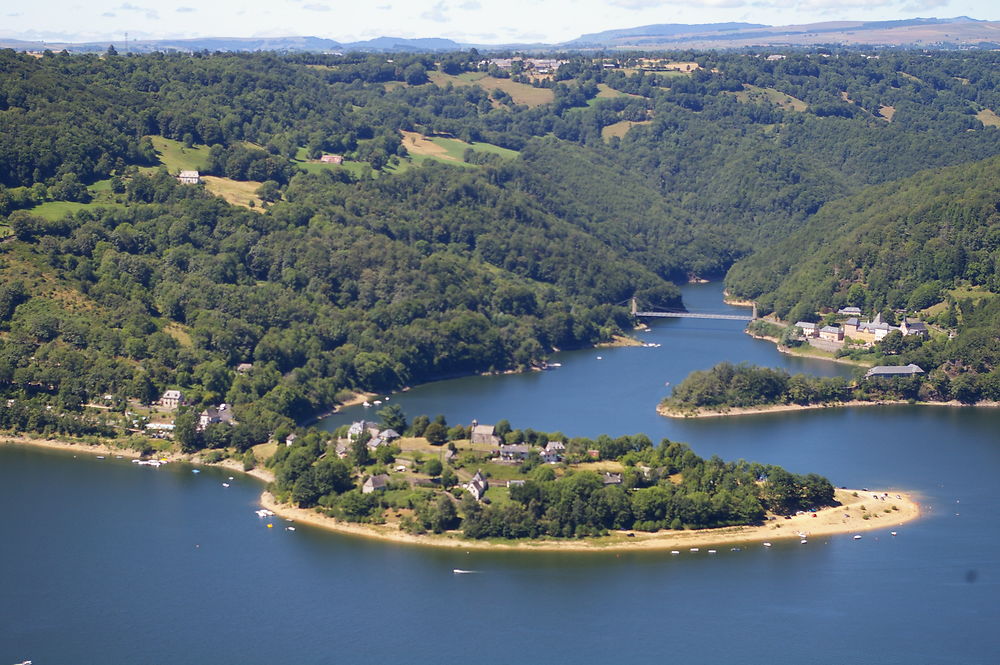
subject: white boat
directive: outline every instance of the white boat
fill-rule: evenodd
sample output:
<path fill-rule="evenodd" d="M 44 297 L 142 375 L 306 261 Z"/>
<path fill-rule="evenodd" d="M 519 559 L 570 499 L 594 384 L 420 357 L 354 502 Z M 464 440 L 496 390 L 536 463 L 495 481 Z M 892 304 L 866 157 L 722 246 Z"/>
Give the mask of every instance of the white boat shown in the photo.
<path fill-rule="evenodd" d="M 689 552 L 699 552 L 699 548 L 690 548 Z"/>
<path fill-rule="evenodd" d="M 715 554 L 718 552 L 714 549 L 709 549 L 708 552 L 708 554 Z"/>
<path fill-rule="evenodd" d="M 201 472 L 200 471 L 199 469 L 193 469 L 192 472 L 193 474 L 197 474 Z"/>
<path fill-rule="evenodd" d="M 603 360 L 602 356 L 597 356 L 596 360 Z"/>
<path fill-rule="evenodd" d="M 231 477 L 228 477 L 229 482 L 230 481 L 234 480 L 234 477 L 230 476 Z"/>
<path fill-rule="evenodd" d="M 222 483 L 222 485 L 223 487 L 228 488 L 230 486 L 229 483 L 225 483 L 226 482 Z"/>
<path fill-rule="evenodd" d="M 453 574 L 473 574 L 479 572 L 477 571 L 471 570 L 457 569 L 453 569 Z"/>
<path fill-rule="evenodd" d="M 858 540 L 862 539 L 862 536 L 860 535 L 854 535 L 853 538 L 854 540 Z"/>
<path fill-rule="evenodd" d="M 560 363 L 550 363 L 548 366 L 553 368 L 557 368 L 562 367 L 562 364 Z"/>
<path fill-rule="evenodd" d="M 97 459 L 101 459 L 101 460 L 105 459 L 105 456 L 97 456 Z"/>
<path fill-rule="evenodd" d="M 367 401 L 366 400 L 363 404 L 363 407 L 365 408 L 369 408 L 373 405 Z"/>
<path fill-rule="evenodd" d="M 295 527 L 291 526 L 289 526 L 285 528 L 289 531 L 294 531 L 296 530 Z"/>
<path fill-rule="evenodd" d="M 897 532 L 896 531 L 892 531 L 890 532 L 891 536 L 896 536 L 897 534 Z"/>
<path fill-rule="evenodd" d="M 673 555 L 679 555 L 680 553 L 680 552 L 676 550 L 672 550 L 671 553 Z"/>
<path fill-rule="evenodd" d="M 806 538 L 805 540 L 804 538 L 800 540 L 800 544 L 806 544 L 808 542 Z"/>
<path fill-rule="evenodd" d="M 772 547 L 772 544 L 769 542 L 764 542 L 763 545 L 765 547 Z"/>

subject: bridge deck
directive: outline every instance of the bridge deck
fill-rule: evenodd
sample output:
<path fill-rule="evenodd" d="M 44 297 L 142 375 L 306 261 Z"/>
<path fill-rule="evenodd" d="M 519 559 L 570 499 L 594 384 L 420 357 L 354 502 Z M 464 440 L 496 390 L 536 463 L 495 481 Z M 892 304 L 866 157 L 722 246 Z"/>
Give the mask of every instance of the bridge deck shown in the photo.
<path fill-rule="evenodd" d="M 692 313 L 691 312 L 636 312 L 635 316 L 643 317 L 680 318 L 715 319 L 716 320 L 730 320 L 749 321 L 753 320 L 751 316 L 720 314 Z"/>

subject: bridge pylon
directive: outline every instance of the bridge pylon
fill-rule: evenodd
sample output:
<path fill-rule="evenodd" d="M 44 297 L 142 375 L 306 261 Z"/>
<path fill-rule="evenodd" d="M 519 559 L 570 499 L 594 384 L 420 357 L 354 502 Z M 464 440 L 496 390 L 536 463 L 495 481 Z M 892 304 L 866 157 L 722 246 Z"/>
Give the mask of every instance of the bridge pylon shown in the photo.
<path fill-rule="evenodd" d="M 753 303 L 752 314 L 752 319 L 750 320 L 757 320 L 758 318 L 758 311 L 756 302 Z"/>
<path fill-rule="evenodd" d="M 631 299 L 631 313 L 634 318 L 636 316 L 638 311 L 636 298 L 633 296 Z"/>

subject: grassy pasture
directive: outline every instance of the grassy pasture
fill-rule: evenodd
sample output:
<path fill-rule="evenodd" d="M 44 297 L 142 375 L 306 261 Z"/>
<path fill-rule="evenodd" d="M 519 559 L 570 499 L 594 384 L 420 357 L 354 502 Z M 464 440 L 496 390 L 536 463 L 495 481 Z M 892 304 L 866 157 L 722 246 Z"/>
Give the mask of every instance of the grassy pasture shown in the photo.
<path fill-rule="evenodd" d="M 239 181 L 213 176 L 203 176 L 202 180 L 208 190 L 213 194 L 221 197 L 231 204 L 246 207 L 258 211 L 262 211 L 260 207 L 262 202 L 256 195 L 256 191 L 263 183 L 254 181 Z"/>
<path fill-rule="evenodd" d="M 602 138 L 606 141 L 616 136 L 620 138 L 624 137 L 633 126 L 650 124 L 652 121 L 633 121 L 623 120 L 616 123 L 602 127 Z"/>
<path fill-rule="evenodd" d="M 808 103 L 772 88 L 763 88 L 747 84 L 744 84 L 744 90 L 740 92 L 725 94 L 733 94 L 740 103 L 758 103 L 767 102 L 784 109 L 799 112 L 804 112 L 808 107 Z"/>
<path fill-rule="evenodd" d="M 195 170 L 202 171 L 207 168 L 209 153 L 209 147 L 204 145 L 187 148 L 180 142 L 156 135 L 150 136 L 160 162 L 173 174 L 182 170 Z"/>

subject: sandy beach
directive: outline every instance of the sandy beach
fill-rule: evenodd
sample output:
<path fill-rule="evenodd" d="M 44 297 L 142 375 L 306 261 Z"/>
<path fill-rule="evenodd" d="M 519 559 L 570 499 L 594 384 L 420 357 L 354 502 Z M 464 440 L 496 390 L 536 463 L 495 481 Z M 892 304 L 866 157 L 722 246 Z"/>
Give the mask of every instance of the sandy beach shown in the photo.
<path fill-rule="evenodd" d="M 886 490 L 868 491 L 837 489 L 835 497 L 842 505 L 785 519 L 777 516 L 761 525 L 685 531 L 663 531 L 655 533 L 616 531 L 607 536 L 582 540 L 546 540 L 505 542 L 466 540 L 457 532 L 438 535 L 414 535 L 403 533 L 393 526 L 346 523 L 320 514 L 314 511 L 277 503 L 272 495 L 266 492 L 262 494 L 261 505 L 283 518 L 340 533 L 410 545 L 497 551 L 550 551 L 585 552 L 678 550 L 713 546 L 750 544 L 802 538 L 803 533 L 807 539 L 877 530 L 887 533 L 920 516 L 920 507 L 912 494 Z"/>
<path fill-rule="evenodd" d="M 804 405 L 792 404 L 765 405 L 756 407 L 731 407 L 718 410 L 712 409 L 699 409 L 688 411 L 679 411 L 668 408 L 661 404 L 657 406 L 657 413 L 662 416 L 673 418 L 705 418 L 738 416 L 796 411 L 851 407 L 865 407 L 891 405 L 905 405 L 934 406 L 960 408 L 972 406 L 978 408 L 982 407 L 993 408 L 1000 406 L 1000 402 L 990 401 L 982 401 L 974 405 L 967 405 L 955 400 L 944 402 L 933 402 L 898 400 L 865 401 L 859 400 L 849 400 L 851 401 Z"/>

